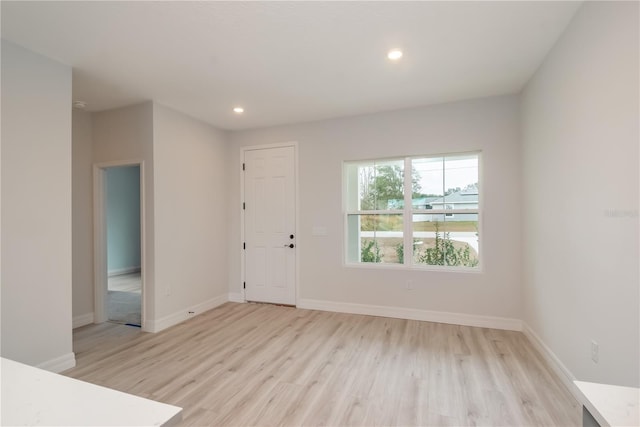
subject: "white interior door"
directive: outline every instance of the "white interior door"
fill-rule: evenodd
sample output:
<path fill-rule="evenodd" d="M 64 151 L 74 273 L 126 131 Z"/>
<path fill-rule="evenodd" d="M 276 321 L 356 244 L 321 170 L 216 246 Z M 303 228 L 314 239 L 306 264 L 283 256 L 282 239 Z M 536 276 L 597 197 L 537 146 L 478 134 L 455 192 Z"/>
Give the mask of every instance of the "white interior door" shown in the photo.
<path fill-rule="evenodd" d="M 248 150 L 244 152 L 244 179 L 245 187 L 244 214 L 245 240 L 244 244 L 245 266 L 245 297 L 247 301 L 257 301 L 291 305 L 295 305 L 296 252 L 295 223 L 295 148 L 291 146 L 284 147 Z"/>

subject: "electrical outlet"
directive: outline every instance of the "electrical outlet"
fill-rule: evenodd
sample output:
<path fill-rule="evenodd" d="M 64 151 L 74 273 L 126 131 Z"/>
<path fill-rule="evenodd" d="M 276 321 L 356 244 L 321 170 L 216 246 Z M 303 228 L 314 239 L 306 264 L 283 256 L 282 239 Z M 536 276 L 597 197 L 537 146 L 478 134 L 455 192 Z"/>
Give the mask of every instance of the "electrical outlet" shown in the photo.
<path fill-rule="evenodd" d="M 591 358 L 594 363 L 598 363 L 599 359 L 599 344 L 595 341 L 592 340 L 591 343 Z"/>
<path fill-rule="evenodd" d="M 411 291 L 409 290 L 413 290 L 413 281 L 411 280 L 407 280 L 406 283 L 406 290 Z"/>

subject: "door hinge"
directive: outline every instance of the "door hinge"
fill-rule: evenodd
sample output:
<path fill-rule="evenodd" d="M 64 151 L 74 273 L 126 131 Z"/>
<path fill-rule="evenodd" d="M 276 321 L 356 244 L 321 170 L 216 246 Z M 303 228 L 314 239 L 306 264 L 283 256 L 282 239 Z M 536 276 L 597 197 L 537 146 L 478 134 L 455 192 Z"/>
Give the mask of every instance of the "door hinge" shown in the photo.
<path fill-rule="evenodd" d="M 245 168 L 245 163 L 243 163 L 242 165 L 242 169 L 244 172 Z"/>
<path fill-rule="evenodd" d="M 246 249 L 246 242 L 243 242 L 243 249 Z"/>
<path fill-rule="evenodd" d="M 242 204 L 242 209 L 245 210 L 246 210 L 246 206 L 244 201 Z"/>
<path fill-rule="evenodd" d="M 246 282 L 243 282 L 243 289 L 246 289 Z"/>

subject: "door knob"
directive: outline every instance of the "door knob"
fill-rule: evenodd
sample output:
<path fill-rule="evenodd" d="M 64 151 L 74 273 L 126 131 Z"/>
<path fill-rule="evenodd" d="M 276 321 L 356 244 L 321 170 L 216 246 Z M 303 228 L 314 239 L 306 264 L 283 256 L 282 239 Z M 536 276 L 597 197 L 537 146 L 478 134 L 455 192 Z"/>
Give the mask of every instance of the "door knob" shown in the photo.
<path fill-rule="evenodd" d="M 294 244 L 292 243 L 290 244 L 285 244 L 284 247 L 294 248 Z"/>
<path fill-rule="evenodd" d="M 291 233 L 289 237 L 291 238 L 289 239 L 294 239 L 294 235 L 292 234 Z"/>

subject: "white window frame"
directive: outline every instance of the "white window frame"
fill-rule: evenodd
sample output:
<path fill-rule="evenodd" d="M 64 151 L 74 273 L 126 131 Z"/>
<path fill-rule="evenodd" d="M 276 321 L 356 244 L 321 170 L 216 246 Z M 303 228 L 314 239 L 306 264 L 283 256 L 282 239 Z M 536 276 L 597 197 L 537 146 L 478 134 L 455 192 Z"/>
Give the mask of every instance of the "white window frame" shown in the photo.
<path fill-rule="evenodd" d="M 482 181 L 482 151 L 477 151 L 426 155 L 417 155 L 343 161 L 342 195 L 343 207 L 343 264 L 347 267 L 361 268 L 447 271 L 471 273 L 481 273 L 483 269 L 483 262 L 484 256 L 479 256 L 477 266 L 473 267 L 419 264 L 413 261 L 413 215 L 425 214 L 430 215 L 442 215 L 446 223 L 446 218 L 451 218 L 456 214 L 476 214 L 478 218 L 478 254 L 484 254 L 482 232 L 482 193 L 484 189 Z M 412 160 L 427 158 L 448 158 L 461 156 L 477 156 L 478 168 L 478 203 L 476 209 L 446 209 L 446 201 L 442 209 L 414 209 L 412 205 L 412 174 L 405 171 L 412 171 Z M 404 209 L 390 210 L 347 210 L 348 202 L 347 176 L 349 165 L 357 165 L 369 162 L 390 162 L 404 160 Z M 403 226 L 404 264 L 396 263 L 353 262 L 348 260 L 349 242 L 349 217 L 353 215 L 397 215 L 402 214 Z M 360 252 L 360 243 L 356 249 Z M 445 183 L 443 178 L 443 195 Z"/>

